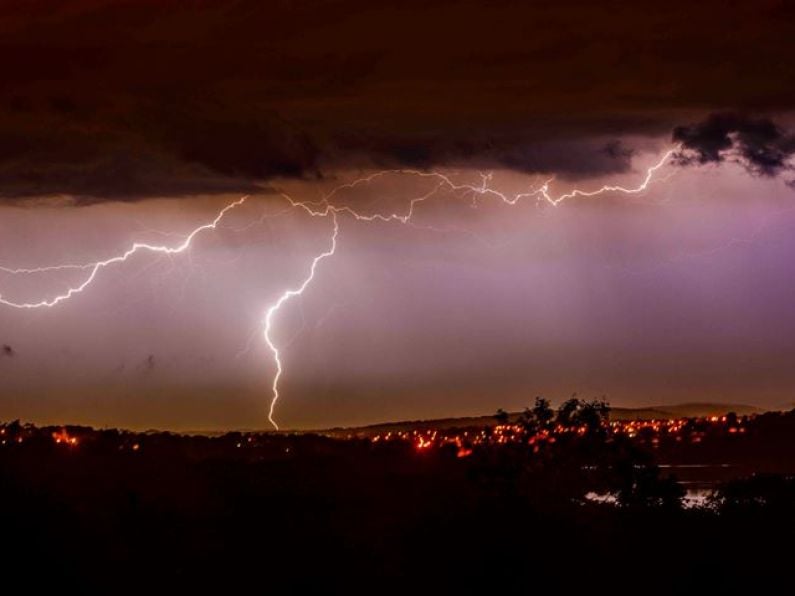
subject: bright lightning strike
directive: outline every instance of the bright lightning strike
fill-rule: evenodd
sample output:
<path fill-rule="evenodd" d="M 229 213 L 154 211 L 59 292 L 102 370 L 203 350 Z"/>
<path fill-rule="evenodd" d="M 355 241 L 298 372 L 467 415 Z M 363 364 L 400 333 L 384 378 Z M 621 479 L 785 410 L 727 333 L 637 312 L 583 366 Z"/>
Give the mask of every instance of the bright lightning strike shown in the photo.
<path fill-rule="evenodd" d="M 383 170 L 334 188 L 319 201 L 296 201 L 285 193 L 281 195 L 294 207 L 303 209 L 312 216 L 326 217 L 332 214 L 348 214 L 358 221 L 367 222 L 397 222 L 408 225 L 414 216 L 416 206 L 430 199 L 439 189 L 446 187 L 452 192 L 459 192 L 476 196 L 491 196 L 510 206 L 516 205 L 520 200 L 534 198 L 556 206 L 565 200 L 579 197 L 589 198 L 612 192 L 631 195 L 643 193 L 653 181 L 655 173 L 664 166 L 681 147 L 677 145 L 664 153 L 658 161 L 648 168 L 641 182 L 636 186 L 606 185 L 590 191 L 575 189 L 555 197 L 551 195 L 549 186 L 553 179 L 546 180 L 539 188 L 515 194 L 510 196 L 487 185 L 492 175 L 481 175 L 482 181 L 480 185 L 463 184 L 455 183 L 449 176 L 439 172 L 429 172 L 407 169 Z M 378 214 L 363 215 L 348 205 L 332 205 L 331 200 L 340 192 L 370 183 L 387 175 L 408 175 L 436 180 L 438 184 L 427 193 L 409 201 L 408 208 L 404 213 Z"/>
<path fill-rule="evenodd" d="M 19 309 L 34 309 L 44 307 L 52 307 L 69 299 L 73 296 L 82 292 L 93 282 L 100 270 L 115 264 L 123 262 L 139 251 L 145 251 L 166 254 L 176 254 L 186 251 L 191 245 L 194 238 L 203 231 L 215 229 L 227 212 L 244 203 L 248 197 L 244 196 L 223 208 L 212 222 L 198 227 L 185 237 L 182 243 L 173 247 L 162 245 L 154 245 L 143 243 L 134 243 L 130 248 L 120 255 L 101 261 L 85 264 L 70 264 L 33 268 L 22 268 L 16 269 L 0 268 L 4 272 L 14 274 L 28 274 L 75 269 L 90 269 L 90 273 L 83 282 L 76 286 L 70 288 L 64 293 L 50 299 L 45 299 L 38 302 L 15 302 L 4 299 L 0 294 L 0 304 Z"/>
<path fill-rule="evenodd" d="M 336 252 L 339 229 L 338 215 L 346 214 L 361 222 L 395 222 L 409 224 L 414 216 L 416 206 L 430 199 L 441 188 L 474 196 L 491 196 L 512 207 L 524 199 L 535 198 L 556 206 L 565 200 L 579 197 L 590 198 L 606 193 L 636 194 L 644 192 L 654 179 L 656 172 L 664 166 L 679 148 L 677 146 L 665 152 L 657 162 L 647 169 L 643 180 L 635 188 L 609 184 L 590 191 L 577 189 L 552 197 L 549 186 L 552 179 L 547 180 L 538 188 L 511 196 L 490 187 L 491 175 L 481 175 L 481 185 L 459 184 L 443 173 L 404 169 L 380 171 L 334 188 L 322 200 L 314 202 L 296 201 L 286 194 L 282 195 L 292 208 L 300 208 L 313 217 L 332 217 L 333 227 L 329 248 L 313 258 L 307 276 L 297 288 L 287 290 L 267 309 L 263 324 L 264 340 L 272 354 L 276 369 L 271 385 L 272 395 L 267 419 L 278 430 L 278 425 L 274 419 L 274 411 L 279 398 L 279 382 L 283 374 L 280 351 L 272 337 L 274 318 L 284 304 L 292 298 L 299 296 L 309 287 L 314 278 L 319 264 Z M 189 249 L 194 238 L 203 231 L 214 230 L 229 211 L 243 204 L 249 197 L 243 197 L 224 207 L 211 222 L 196 228 L 177 246 L 136 243 L 123 253 L 105 260 L 82 264 L 66 264 L 33 268 L 14 268 L 0 267 L 0 272 L 14 275 L 42 273 L 69 270 L 89 270 L 89 274 L 81 283 L 54 297 L 36 302 L 13 302 L 0 296 L 0 304 L 19 309 L 51 308 L 84 291 L 93 282 L 100 271 L 112 265 L 123 262 L 140 251 L 164 254 L 177 254 Z M 425 194 L 410 200 L 407 210 L 402 213 L 364 215 L 348 205 L 335 205 L 330 202 L 339 193 L 371 182 L 387 175 L 408 175 L 437 180 L 437 185 Z"/>
<path fill-rule="evenodd" d="M 275 407 L 279 397 L 278 384 L 283 372 L 279 349 L 275 344 L 271 336 L 273 318 L 282 306 L 293 297 L 301 295 L 313 280 L 318 264 L 335 253 L 336 249 L 339 230 L 339 223 L 336 213 L 332 211 L 333 231 L 329 249 L 315 257 L 312 262 L 307 276 L 297 288 L 285 291 L 274 304 L 268 308 L 264 321 L 264 335 L 265 341 L 272 353 L 277 368 L 272 383 L 272 396 L 268 416 L 269 421 L 278 430 L 279 428 L 273 417 Z"/>

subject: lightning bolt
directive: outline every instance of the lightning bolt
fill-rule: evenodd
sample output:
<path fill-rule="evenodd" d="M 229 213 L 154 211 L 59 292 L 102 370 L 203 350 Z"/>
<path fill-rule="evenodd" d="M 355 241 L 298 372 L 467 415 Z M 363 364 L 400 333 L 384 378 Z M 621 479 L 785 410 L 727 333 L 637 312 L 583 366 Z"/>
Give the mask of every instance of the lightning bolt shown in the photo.
<path fill-rule="evenodd" d="M 407 225 L 412 223 L 418 205 L 432 198 L 440 189 L 445 188 L 452 192 L 472 196 L 475 205 L 478 197 L 492 197 L 510 206 L 516 205 L 520 200 L 533 198 L 556 206 L 566 200 L 579 197 L 590 198 L 607 193 L 636 194 L 643 193 L 653 181 L 657 171 L 663 167 L 680 147 L 675 146 L 664 153 L 658 161 L 647 169 L 644 177 L 637 186 L 605 185 L 592 190 L 575 189 L 557 196 L 550 194 L 552 178 L 545 181 L 540 187 L 512 195 L 506 194 L 490 187 L 491 175 L 481 175 L 481 185 L 456 183 L 445 173 L 406 169 L 383 170 L 336 187 L 318 201 L 296 201 L 284 192 L 282 196 L 292 208 L 301 209 L 313 217 L 331 217 L 333 225 L 329 248 L 313 258 L 307 275 L 298 287 L 284 291 L 274 303 L 267 308 L 263 323 L 264 340 L 272 355 L 276 369 L 271 386 L 272 394 L 267 418 L 276 430 L 280 429 L 273 416 L 279 396 L 279 383 L 284 371 L 280 351 L 272 336 L 274 320 L 281 308 L 293 298 L 301 295 L 311 285 L 320 263 L 335 254 L 339 235 L 339 215 L 347 215 L 360 222 L 396 222 Z M 178 254 L 188 250 L 196 236 L 205 231 L 214 230 L 229 211 L 243 204 L 249 198 L 245 196 L 222 208 L 212 221 L 194 229 L 176 246 L 135 243 L 123 253 L 105 260 L 86 263 L 74 263 L 32 268 L 9 268 L 0 266 L 0 272 L 15 275 L 35 274 L 69 270 L 88 270 L 89 274 L 81 283 L 54 297 L 36 302 L 16 302 L 0 297 L 0 304 L 17 309 L 51 308 L 83 292 L 96 278 L 99 272 L 113 265 L 122 263 L 139 252 L 166 254 Z M 340 193 L 372 182 L 387 175 L 406 175 L 435 180 L 437 184 L 428 192 L 410 200 L 404 212 L 364 214 L 347 205 L 336 205 L 331 202 Z M 259 222 L 254 222 L 244 229 Z"/>
<path fill-rule="evenodd" d="M 292 207 L 302 209 L 313 217 L 325 217 L 346 214 L 361 222 L 396 222 L 441 232 L 445 230 L 429 226 L 417 226 L 412 222 L 418 205 L 430 199 L 442 188 L 474 196 L 473 205 L 477 204 L 477 197 L 490 196 L 510 206 L 515 206 L 520 200 L 533 198 L 548 203 L 554 207 L 566 200 L 576 198 L 591 198 L 607 193 L 617 193 L 631 195 L 643 193 L 654 180 L 655 175 L 682 146 L 676 145 L 662 154 L 658 161 L 646 169 L 646 173 L 639 184 L 633 187 L 607 184 L 592 190 L 575 189 L 554 197 L 550 192 L 550 185 L 553 179 L 546 180 L 540 187 L 512 195 L 506 194 L 489 186 L 491 174 L 485 175 L 481 174 L 481 185 L 455 183 L 448 175 L 434 171 L 430 172 L 412 169 L 396 169 L 379 171 L 334 188 L 318 201 L 297 201 L 287 194 L 282 192 L 282 196 Z M 341 192 L 371 183 L 388 175 L 405 175 L 436 180 L 437 184 L 427 193 L 418 197 L 411 199 L 405 212 L 363 214 L 348 205 L 334 205 L 331 200 Z"/>
<path fill-rule="evenodd" d="M 546 180 L 539 188 L 511 195 L 499 191 L 489 186 L 491 175 L 481 175 L 482 180 L 479 186 L 468 184 L 455 183 L 450 177 L 442 173 L 408 169 L 383 170 L 334 188 L 319 202 L 295 202 L 288 195 L 283 195 L 293 206 L 302 207 L 313 215 L 325 215 L 329 211 L 349 214 L 359 221 L 372 221 L 408 223 L 412 218 L 417 205 L 427 200 L 441 187 L 446 187 L 450 190 L 479 195 L 491 196 L 510 206 L 515 206 L 521 199 L 534 198 L 545 201 L 554 207 L 566 200 L 580 197 L 591 198 L 607 193 L 614 192 L 631 195 L 644 192 L 652 182 L 657 171 L 662 168 L 682 146 L 676 145 L 664 153 L 659 160 L 648 168 L 642 180 L 637 186 L 629 187 L 618 185 L 604 185 L 596 189 L 586 191 L 578 189 L 552 197 L 549 187 L 553 179 Z M 430 178 L 438 181 L 438 186 L 429 193 L 411 200 L 406 213 L 361 215 L 349 206 L 331 206 L 331 199 L 342 191 L 366 184 L 387 175 L 408 175 L 424 178 Z M 311 207 L 322 206 L 320 210 Z"/>
<path fill-rule="evenodd" d="M 272 397 L 269 409 L 268 419 L 276 430 L 280 429 L 273 417 L 276 404 L 279 398 L 278 384 L 283 373 L 283 369 L 280 357 L 280 352 L 271 335 L 274 317 L 282 306 L 293 297 L 301 295 L 313 280 L 319 263 L 334 254 L 336 250 L 339 231 L 339 221 L 335 212 L 332 212 L 333 230 L 330 247 L 324 252 L 314 257 L 307 276 L 297 288 L 285 291 L 274 304 L 269 307 L 266 313 L 264 321 L 264 339 L 273 356 L 276 367 L 276 371 L 272 383 Z"/>
<path fill-rule="evenodd" d="M 143 243 L 135 243 L 122 254 L 105 260 L 84 264 L 66 264 L 35 268 L 24 268 L 12 269 L 1 267 L 1 271 L 12 274 L 29 274 L 68 270 L 73 269 L 90 270 L 89 275 L 78 285 L 70 288 L 64 293 L 49 299 L 45 299 L 38 302 L 15 302 L 7 300 L 0 295 L 0 304 L 19 309 L 33 309 L 45 307 L 50 308 L 69 299 L 75 295 L 81 293 L 93 282 L 100 271 L 112 265 L 124 262 L 138 252 L 143 251 L 165 254 L 175 254 L 184 252 L 190 247 L 195 237 L 202 232 L 216 229 L 218 225 L 227 212 L 243 204 L 249 198 L 245 196 L 224 207 L 211 222 L 198 227 L 188 234 L 178 246 L 154 245 Z"/>

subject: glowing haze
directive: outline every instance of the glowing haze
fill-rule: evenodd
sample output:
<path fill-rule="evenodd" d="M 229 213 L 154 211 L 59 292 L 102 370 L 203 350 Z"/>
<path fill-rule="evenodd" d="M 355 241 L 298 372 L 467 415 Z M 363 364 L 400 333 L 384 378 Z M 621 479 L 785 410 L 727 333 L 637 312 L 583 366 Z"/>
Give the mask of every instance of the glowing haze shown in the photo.
<path fill-rule="evenodd" d="M 775 1 L 745 6 L 706 2 L 687 10 L 674 4 L 514 3 L 363 3 L 159 2 L 53 1 L 5 3 L 0 12 L 5 84 L 0 104 L 0 418 L 138 427 L 203 428 L 321 427 L 399 419 L 479 414 L 525 406 L 536 396 L 605 395 L 617 406 L 718 400 L 776 407 L 791 402 L 795 284 L 790 267 L 795 241 L 793 95 L 790 69 L 792 6 Z"/>
<path fill-rule="evenodd" d="M 97 423 L 181 427 L 262 426 L 281 372 L 279 417 L 288 428 L 492 411 L 498 407 L 520 407 L 535 395 L 606 394 L 616 403 L 631 405 L 705 399 L 772 404 L 786 401 L 789 375 L 785 311 L 791 285 L 770 279 L 770 263 L 785 262 L 795 213 L 787 206 L 788 190 L 779 180 L 762 183 L 730 169 L 681 171 L 662 165 L 669 153 L 645 155 L 614 191 L 557 202 L 567 191 L 549 195 L 556 183 L 500 171 L 487 180 L 477 172 L 434 174 L 403 172 L 380 173 L 356 184 L 325 189 L 319 183 L 284 182 L 284 194 L 208 200 L 186 212 L 182 203 L 166 200 L 84 207 L 79 219 L 70 207 L 4 208 L 3 341 L 14 351 L 3 359 L 3 404 L 15 415 L 33 419 L 68 418 Z M 36 262 L 67 263 L 80 267 L 36 270 Z M 54 305 L 71 288 L 84 288 L 90 279 L 90 290 Z M 584 189 L 601 189 L 603 180 L 579 184 Z M 48 242 L 25 242 L 34 234 Z M 106 258 L 91 262 L 88 251 Z M 262 324 L 271 328 L 263 343 Z M 285 369 L 275 367 L 278 351 Z"/>
<path fill-rule="evenodd" d="M 522 199 L 536 197 L 555 207 L 566 199 L 597 197 L 607 193 L 631 195 L 646 192 L 655 175 L 681 147 L 677 146 L 664 152 L 661 158 L 647 169 L 641 181 L 634 187 L 611 184 L 588 190 L 575 189 L 554 197 L 550 195 L 550 179 L 537 188 L 510 196 L 489 186 L 491 175 L 481 175 L 481 184 L 477 186 L 453 181 L 451 176 L 436 172 L 425 172 L 414 170 L 398 170 L 377 172 L 334 188 L 319 201 L 297 201 L 285 193 L 281 193 L 291 208 L 303 210 L 311 216 L 330 217 L 334 224 L 329 248 L 312 259 L 307 276 L 297 288 L 285 290 L 267 310 L 264 321 L 264 338 L 272 354 L 276 370 L 273 377 L 271 397 L 267 420 L 278 429 L 273 413 L 279 397 L 279 382 L 284 371 L 280 351 L 272 336 L 274 318 L 284 304 L 292 298 L 302 296 L 313 280 L 319 263 L 335 254 L 339 232 L 338 213 L 349 214 L 356 223 L 389 222 L 396 221 L 405 225 L 412 222 L 417 204 L 430 200 L 435 192 L 443 187 L 454 193 L 476 196 L 495 197 L 505 205 L 514 206 Z M 0 297 L 0 305 L 20 310 L 53 308 L 83 292 L 92 285 L 100 271 L 108 267 L 123 264 L 140 252 L 175 255 L 188 251 L 196 237 L 203 232 L 215 231 L 226 214 L 244 203 L 248 197 L 243 197 L 224 206 L 211 222 L 199 226 L 190 231 L 180 243 L 174 246 L 137 242 L 119 255 L 87 263 L 71 263 L 34 267 L 0 267 L 0 272 L 14 276 L 42 275 L 76 271 L 87 271 L 85 277 L 52 298 L 17 302 Z M 387 176 L 407 176 L 432 179 L 437 185 L 434 189 L 418 197 L 410 199 L 404 212 L 360 213 L 353 205 L 331 203 L 337 195 Z M 154 366 L 154 355 L 147 357 L 148 366 Z"/>

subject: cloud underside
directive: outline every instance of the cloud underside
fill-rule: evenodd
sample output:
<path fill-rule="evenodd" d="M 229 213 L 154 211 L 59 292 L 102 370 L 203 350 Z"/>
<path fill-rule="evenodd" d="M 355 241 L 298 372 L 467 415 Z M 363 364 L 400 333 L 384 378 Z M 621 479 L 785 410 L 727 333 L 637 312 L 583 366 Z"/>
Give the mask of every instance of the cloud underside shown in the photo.
<path fill-rule="evenodd" d="M 795 16 L 794 6 L 776 2 L 739 6 L 705 0 L 696 7 L 618 2 L 465 3 L 448 1 L 387 3 L 343 2 L 274 3 L 245 0 L 194 3 L 92 0 L 34 3 L 10 0 L 0 8 L 0 67 L 4 75 L 0 104 L 0 201 L 65 193 L 83 201 L 255 191 L 276 177 L 320 178 L 337 168 L 380 167 L 430 168 L 444 166 L 512 169 L 524 172 L 552 172 L 571 178 L 623 172 L 630 167 L 633 146 L 619 140 L 637 136 L 672 137 L 684 145 L 678 164 L 721 162 L 733 155 L 756 175 L 779 175 L 793 152 L 792 137 L 770 117 L 795 108 L 795 77 L 786 59 L 795 47 L 788 25 Z"/>
<path fill-rule="evenodd" d="M 721 163 L 727 160 L 736 161 L 753 174 L 768 177 L 775 177 L 783 172 L 794 170 L 790 160 L 795 152 L 795 135 L 783 129 L 769 118 L 755 118 L 735 113 L 716 113 L 709 116 L 701 122 L 689 125 L 677 126 L 673 132 L 673 139 L 681 144 L 682 149 L 675 157 L 675 161 L 681 165 Z"/>

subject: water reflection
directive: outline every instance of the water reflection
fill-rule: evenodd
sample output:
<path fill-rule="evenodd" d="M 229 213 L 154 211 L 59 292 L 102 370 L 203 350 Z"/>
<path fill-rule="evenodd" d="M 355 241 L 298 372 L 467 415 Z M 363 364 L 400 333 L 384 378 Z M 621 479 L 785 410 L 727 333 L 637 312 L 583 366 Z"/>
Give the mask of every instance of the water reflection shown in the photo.
<path fill-rule="evenodd" d="M 714 489 L 702 488 L 692 489 L 688 488 L 682 500 L 682 505 L 685 509 L 689 509 L 706 506 L 710 498 L 714 493 Z M 599 493 L 592 491 L 585 495 L 585 500 L 595 503 L 611 505 L 618 505 L 618 494 L 613 492 Z"/>

